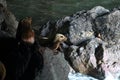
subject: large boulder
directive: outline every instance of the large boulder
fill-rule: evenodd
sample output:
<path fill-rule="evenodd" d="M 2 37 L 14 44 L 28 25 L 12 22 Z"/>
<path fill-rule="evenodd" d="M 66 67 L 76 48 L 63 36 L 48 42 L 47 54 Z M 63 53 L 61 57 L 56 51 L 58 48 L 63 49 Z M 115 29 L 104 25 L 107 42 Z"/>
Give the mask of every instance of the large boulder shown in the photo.
<path fill-rule="evenodd" d="M 0 0 L 0 4 L 1 2 L 3 6 L 6 7 L 7 7 L 7 5 L 6 0 Z"/>
<path fill-rule="evenodd" d="M 119 55 L 120 51 L 119 47 L 120 43 L 120 24 L 119 26 L 120 20 L 120 11 L 119 9 L 115 9 L 112 11 L 108 11 L 110 10 L 103 8 L 105 7 L 97 6 L 92 9 L 87 11 L 85 10 L 80 11 L 70 16 L 66 16 L 66 17 L 59 20 L 55 22 L 49 22 L 43 26 L 40 27 L 39 31 L 38 31 L 40 36 L 47 36 L 51 37 L 57 33 L 61 33 L 67 36 L 68 37 L 68 41 L 64 43 L 63 48 L 65 58 L 73 69 L 77 72 L 81 72 L 80 73 L 92 76 L 98 79 L 102 79 L 102 80 L 106 77 L 110 75 L 107 74 L 109 74 L 113 75 L 114 79 L 117 77 L 119 78 L 119 66 L 120 68 L 119 61 Z"/>
<path fill-rule="evenodd" d="M 69 69 L 68 63 L 67 62 L 64 58 L 64 54 L 62 53 L 58 53 L 56 56 L 53 52 L 53 51 L 47 48 L 46 50 L 45 48 L 45 51 L 43 55 L 44 59 L 44 67 L 42 71 L 42 75 L 41 73 L 40 76 L 37 77 L 36 80 L 40 80 L 38 79 L 45 80 L 68 80 L 68 74 L 70 70 Z"/>
<path fill-rule="evenodd" d="M 109 44 L 108 47 L 111 45 L 114 45 L 119 43 L 120 37 L 120 23 L 119 25 L 120 21 L 120 10 L 116 10 L 107 15 L 103 16 L 100 17 L 95 20 L 95 26 L 94 26 L 96 31 L 98 31 L 101 35 L 102 39 Z"/>
<path fill-rule="evenodd" d="M 16 31 L 18 24 L 18 23 L 15 17 L 7 8 L 6 0 L 0 0 L 0 31 L 2 34 L 6 33 L 4 34 L 10 36 L 15 37 Z"/>
<path fill-rule="evenodd" d="M 74 46 L 74 45 L 68 47 L 65 51 L 65 55 L 67 57 L 65 57 L 66 59 L 72 67 L 76 72 L 80 72 L 80 73 L 92 76 L 96 78 L 103 79 L 104 77 L 104 73 L 102 69 L 101 68 L 101 63 L 103 60 L 102 61 L 103 57 L 103 52 L 104 54 L 103 50 L 104 52 L 103 46 L 104 44 L 101 39 L 97 38 L 92 38 L 94 39 L 89 39 L 83 42 L 78 46 Z"/>
<path fill-rule="evenodd" d="M 120 61 L 119 63 L 120 57 L 119 58 L 120 54 L 120 43 L 118 44 L 113 46 L 109 48 L 105 49 L 104 53 L 103 62 L 104 62 L 101 67 L 102 67 L 102 68 L 105 72 L 105 76 L 108 77 L 106 76 L 110 76 L 114 79 L 115 79 L 119 80 L 120 78 Z"/>

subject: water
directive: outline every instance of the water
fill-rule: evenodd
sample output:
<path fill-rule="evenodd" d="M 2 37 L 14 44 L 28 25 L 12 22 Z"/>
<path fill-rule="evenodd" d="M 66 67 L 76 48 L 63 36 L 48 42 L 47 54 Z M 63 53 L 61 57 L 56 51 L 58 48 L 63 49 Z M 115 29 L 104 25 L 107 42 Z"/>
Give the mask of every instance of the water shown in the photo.
<path fill-rule="evenodd" d="M 84 75 L 80 73 L 69 73 L 68 75 L 68 79 L 71 80 L 99 80 L 92 77 L 85 75 Z"/>
<path fill-rule="evenodd" d="M 70 72 L 68 75 L 68 79 L 71 80 L 100 80 L 95 78 L 79 73 Z M 119 75 L 115 77 L 109 72 L 107 72 L 107 75 L 106 75 L 104 80 L 120 80 L 120 76 L 119 78 L 120 73 L 119 73 L 115 75 Z"/>
<path fill-rule="evenodd" d="M 118 7 L 120 4 L 120 0 L 7 0 L 8 6 L 10 10 L 14 13 L 18 20 L 23 18 L 27 16 L 29 16 L 33 17 L 33 21 L 34 25 L 43 24 L 48 21 L 51 20 L 56 20 L 60 18 L 64 17 L 68 15 L 70 15 L 76 12 L 84 9 L 87 10 L 99 5 L 103 6 L 108 9 L 112 9 L 114 7 Z"/>

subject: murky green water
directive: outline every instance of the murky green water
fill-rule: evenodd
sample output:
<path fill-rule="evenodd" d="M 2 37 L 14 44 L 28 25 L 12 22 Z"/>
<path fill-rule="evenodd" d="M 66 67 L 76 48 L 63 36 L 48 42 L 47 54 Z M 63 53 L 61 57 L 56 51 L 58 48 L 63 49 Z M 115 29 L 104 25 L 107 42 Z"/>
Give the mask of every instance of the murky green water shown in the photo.
<path fill-rule="evenodd" d="M 18 20 L 27 16 L 29 16 L 33 17 L 33 21 L 34 25 L 39 24 L 43 24 L 48 21 L 50 20 L 54 20 L 58 19 L 67 15 L 70 15 L 80 10 L 86 9 L 87 10 L 93 8 L 95 6 L 100 5 L 106 7 L 104 8 L 112 9 L 114 7 L 118 7 L 120 4 L 120 0 L 7 0 L 8 6 L 10 10 L 14 13 Z"/>

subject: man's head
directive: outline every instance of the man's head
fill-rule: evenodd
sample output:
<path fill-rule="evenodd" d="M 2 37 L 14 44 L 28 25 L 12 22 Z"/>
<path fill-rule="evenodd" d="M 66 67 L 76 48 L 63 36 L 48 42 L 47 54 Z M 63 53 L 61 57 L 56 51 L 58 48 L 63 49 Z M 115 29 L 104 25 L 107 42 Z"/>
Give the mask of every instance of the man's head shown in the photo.
<path fill-rule="evenodd" d="M 27 31 L 23 32 L 21 36 L 23 41 L 29 43 L 33 44 L 35 41 L 35 34 L 33 30 L 32 29 L 28 29 L 30 30 L 25 30 Z"/>
<path fill-rule="evenodd" d="M 29 32 L 33 32 L 29 30 L 33 28 L 31 26 L 32 22 L 32 18 L 27 17 L 23 19 L 19 21 L 19 22 L 16 34 L 16 38 L 19 42 L 20 41 L 22 40 L 22 36 L 28 34 L 32 34 Z"/>

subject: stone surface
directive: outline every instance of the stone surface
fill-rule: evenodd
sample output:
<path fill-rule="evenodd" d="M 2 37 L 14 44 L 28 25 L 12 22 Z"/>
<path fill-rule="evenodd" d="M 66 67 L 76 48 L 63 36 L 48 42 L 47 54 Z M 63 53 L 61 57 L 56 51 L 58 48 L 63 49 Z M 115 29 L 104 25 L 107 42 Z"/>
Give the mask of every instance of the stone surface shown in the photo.
<path fill-rule="evenodd" d="M 3 31 L 4 31 L 4 33 L 8 34 L 10 36 L 16 37 L 15 36 L 18 23 L 14 15 L 7 9 L 7 5 L 5 0 L 0 0 L 0 3 L 4 6 L 0 8 L 0 30 Z"/>
<path fill-rule="evenodd" d="M 115 78 L 119 80 L 120 78 L 120 61 L 119 63 L 120 57 L 119 58 L 120 54 L 120 44 L 116 44 L 118 45 L 115 45 L 107 49 L 105 49 L 104 54 L 103 60 L 104 62 L 102 65 L 103 70 L 105 71 L 105 75 L 107 76 L 111 76 L 110 75 L 114 78 Z"/>
<path fill-rule="evenodd" d="M 53 23 L 48 23 L 39 29 L 39 35 L 40 35 L 47 36 L 54 35 L 57 33 L 61 33 L 67 36 L 68 37 L 68 41 L 64 43 L 67 46 L 63 46 L 63 47 L 65 58 L 75 71 L 84 74 L 92 76 L 98 79 L 102 79 L 102 80 L 106 77 L 110 75 L 107 74 L 112 74 L 114 79 L 118 77 L 119 78 L 118 73 L 120 65 L 119 64 L 119 55 L 120 51 L 119 47 L 120 43 L 120 24 L 119 26 L 120 20 L 120 13 L 119 9 L 115 9 L 112 11 L 108 11 L 110 10 L 103 8 L 105 7 L 97 6 L 92 9 L 87 11 L 85 10 L 80 11 L 70 16 L 68 16 Z M 45 34 L 43 35 L 43 31 L 47 34 Z"/>
<path fill-rule="evenodd" d="M 120 36 L 120 23 L 119 25 L 120 21 L 120 11 L 118 10 L 116 10 L 114 11 L 109 14 L 105 16 L 102 16 L 96 19 L 95 22 L 96 26 L 94 26 L 99 33 L 100 33 L 103 40 L 109 44 L 109 46 L 112 45 L 117 44 L 119 42 Z"/>
<path fill-rule="evenodd" d="M 64 58 L 64 54 L 62 53 L 61 53 L 54 55 L 53 51 L 47 48 L 44 53 L 43 55 L 44 57 L 44 67 L 42 71 L 42 75 L 41 73 L 40 75 L 37 79 L 36 77 L 36 80 L 42 79 L 40 80 L 68 80 L 68 74 L 70 70 L 69 69 L 68 63 L 67 62 Z"/>
<path fill-rule="evenodd" d="M 93 8 L 89 11 L 87 12 L 90 13 L 91 16 L 94 20 L 97 16 L 98 17 L 110 12 L 109 10 L 104 8 L 105 7 L 99 6 L 97 6 Z"/>
<path fill-rule="evenodd" d="M 0 0 L 0 4 L 1 2 L 6 8 L 7 6 L 6 0 Z"/>

